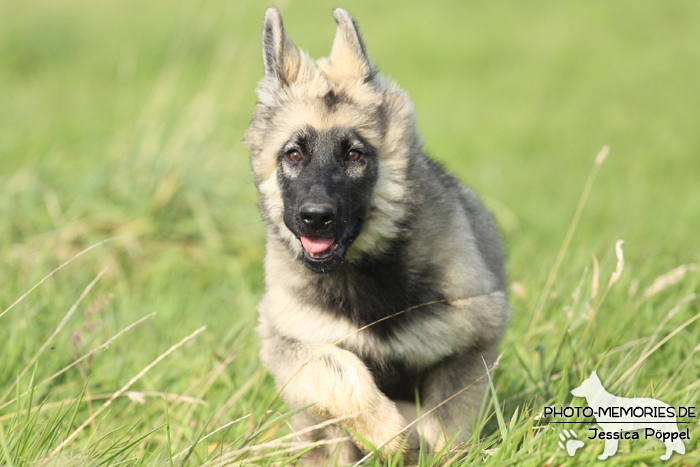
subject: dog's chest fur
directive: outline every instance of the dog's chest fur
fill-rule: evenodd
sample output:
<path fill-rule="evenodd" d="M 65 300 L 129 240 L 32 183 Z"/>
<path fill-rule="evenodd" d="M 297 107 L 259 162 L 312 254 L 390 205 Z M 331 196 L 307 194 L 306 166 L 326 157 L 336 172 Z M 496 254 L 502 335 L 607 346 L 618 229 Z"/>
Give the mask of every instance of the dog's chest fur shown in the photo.
<path fill-rule="evenodd" d="M 383 254 L 348 263 L 330 274 L 309 276 L 307 286 L 294 291 L 307 304 L 338 320 L 349 320 L 356 329 L 369 326 L 360 332 L 370 334 L 373 340 L 388 345 L 402 330 L 428 321 L 450 305 L 446 302 L 434 303 L 445 299 L 439 286 L 441 278 L 436 268 L 427 261 L 417 266 L 407 264 L 409 243 L 404 240 L 396 240 Z M 391 399 L 415 401 L 415 389 L 420 386 L 423 370 L 411 366 L 399 356 L 389 359 L 379 353 L 357 352 L 371 371 L 379 388 Z"/>
<path fill-rule="evenodd" d="M 310 276 L 308 286 L 303 290 L 296 290 L 297 295 L 309 304 L 320 308 L 329 314 L 348 319 L 357 327 L 369 326 L 366 331 L 381 339 L 392 338 L 401 327 L 414 325 L 417 321 L 438 312 L 440 308 L 448 305 L 444 303 L 426 304 L 446 299 L 441 292 L 440 283 L 441 278 L 437 268 L 428 262 L 416 266 L 407 264 L 408 243 L 403 240 L 395 240 L 385 253 L 367 257 L 359 261 L 349 262 L 330 274 Z"/>

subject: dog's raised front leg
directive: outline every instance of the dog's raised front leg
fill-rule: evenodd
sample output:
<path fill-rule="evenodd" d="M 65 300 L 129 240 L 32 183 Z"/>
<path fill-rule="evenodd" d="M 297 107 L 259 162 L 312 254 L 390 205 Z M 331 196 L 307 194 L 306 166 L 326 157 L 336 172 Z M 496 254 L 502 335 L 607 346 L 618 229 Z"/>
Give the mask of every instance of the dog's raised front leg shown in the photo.
<path fill-rule="evenodd" d="M 388 441 L 387 447 L 380 453 L 385 458 L 387 448 L 393 454 L 397 454 L 405 440 L 404 456 L 410 463 L 417 447 L 417 441 L 405 432 L 400 433 L 407 423 L 393 402 L 379 390 L 365 364 L 354 354 L 334 346 L 304 343 L 279 336 L 271 336 L 263 340 L 260 358 L 274 376 L 283 399 L 291 409 L 313 404 L 306 412 L 316 423 L 335 418 L 344 418 L 344 423 L 376 448 Z M 358 447 L 366 452 L 367 448 L 358 442 Z"/>

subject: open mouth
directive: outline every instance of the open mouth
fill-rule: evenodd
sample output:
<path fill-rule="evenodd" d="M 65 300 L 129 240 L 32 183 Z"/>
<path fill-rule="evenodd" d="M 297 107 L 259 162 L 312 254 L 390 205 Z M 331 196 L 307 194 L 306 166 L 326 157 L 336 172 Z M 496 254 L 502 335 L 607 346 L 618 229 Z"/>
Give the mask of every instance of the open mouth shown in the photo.
<path fill-rule="evenodd" d="M 335 269 L 343 263 L 345 254 L 347 250 L 352 244 L 359 233 L 359 228 L 362 220 L 358 218 L 349 223 L 342 235 L 338 237 L 331 237 L 300 235 L 299 238 L 302 244 L 304 264 L 313 271 L 319 273 L 327 273 Z"/>
<path fill-rule="evenodd" d="M 317 237 L 301 236 L 300 239 L 306 255 L 311 259 L 316 260 L 324 260 L 331 257 L 340 249 L 340 245 L 337 240 L 333 238 Z"/>

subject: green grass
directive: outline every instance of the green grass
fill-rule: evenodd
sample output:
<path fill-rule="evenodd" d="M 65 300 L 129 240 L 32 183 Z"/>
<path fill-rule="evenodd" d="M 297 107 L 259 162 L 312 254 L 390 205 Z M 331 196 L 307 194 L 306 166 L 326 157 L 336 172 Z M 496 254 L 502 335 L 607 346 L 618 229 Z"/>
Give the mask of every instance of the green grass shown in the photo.
<path fill-rule="evenodd" d="M 0 3 L 0 314 L 61 263 L 102 240 L 118 237 L 88 251 L 55 273 L 0 318 L 0 466 L 77 465 L 169 466 L 253 462 L 293 463 L 293 454 L 285 453 L 287 408 L 275 398 L 274 383 L 257 361 L 256 306 L 263 292 L 264 235 L 242 135 L 255 104 L 254 86 L 262 73 L 260 34 L 265 5 L 252 2 L 27 0 Z M 609 389 L 621 395 L 657 397 L 673 405 L 697 405 L 700 392 L 699 322 L 682 325 L 698 314 L 698 270 L 688 265 L 656 293 L 650 287 L 663 273 L 700 260 L 700 85 L 700 7 L 693 1 L 643 2 L 414 2 L 357 2 L 343 5 L 357 18 L 376 65 L 412 94 L 428 151 L 484 196 L 500 222 L 508 244 L 512 313 L 484 432 L 468 454 L 469 461 L 492 465 L 595 465 L 604 443 L 591 441 L 572 459 L 557 447 L 559 426 L 535 419 L 545 405 L 573 403 L 568 392 L 596 368 Z M 328 54 L 334 31 L 331 2 L 295 2 L 281 4 L 289 35 L 315 58 Z M 545 288 L 599 148 L 606 144 L 612 148 L 599 173 L 551 287 Z M 620 442 L 620 453 L 599 465 L 657 465 L 664 448 L 658 441 Z M 693 422 L 686 456 L 674 455 L 666 465 L 700 464 L 699 425 Z M 624 269 L 618 282 L 605 289 L 617 262 L 614 245 L 624 238 Z M 149 314 L 155 313 L 51 380 L 43 382 Z M 208 328 L 169 353 L 170 348 L 203 326 Z M 598 294 L 594 297 L 594 256 L 599 263 Z M 573 426 L 582 436 L 589 423 Z M 541 317 L 531 325 L 540 302 Z M 253 447 L 278 440 L 279 446 Z"/>

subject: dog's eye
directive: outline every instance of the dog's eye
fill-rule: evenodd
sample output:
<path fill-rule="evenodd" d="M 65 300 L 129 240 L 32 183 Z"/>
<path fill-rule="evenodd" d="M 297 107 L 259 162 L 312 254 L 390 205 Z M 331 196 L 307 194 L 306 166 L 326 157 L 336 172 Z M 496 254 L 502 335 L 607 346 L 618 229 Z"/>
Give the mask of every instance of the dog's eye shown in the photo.
<path fill-rule="evenodd" d="M 359 151 L 355 150 L 350 150 L 347 156 L 349 161 L 355 161 L 359 160 L 362 155 L 363 154 Z"/>
<path fill-rule="evenodd" d="M 300 161 L 302 159 L 302 155 L 300 151 L 296 149 L 292 149 L 286 153 L 287 158 L 291 161 L 296 162 Z"/>

